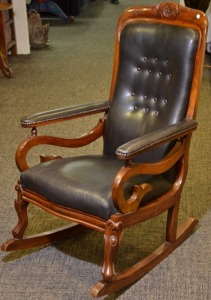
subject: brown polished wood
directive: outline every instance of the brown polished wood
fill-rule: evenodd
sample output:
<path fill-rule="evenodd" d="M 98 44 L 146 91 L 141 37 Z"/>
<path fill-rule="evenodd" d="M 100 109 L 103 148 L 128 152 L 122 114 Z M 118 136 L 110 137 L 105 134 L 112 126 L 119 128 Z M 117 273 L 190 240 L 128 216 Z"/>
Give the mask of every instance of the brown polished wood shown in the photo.
<path fill-rule="evenodd" d="M 12 75 L 12 71 L 8 66 L 8 51 L 12 51 L 11 52 L 13 55 L 17 53 L 16 46 L 15 32 L 14 25 L 13 14 L 11 1 L 7 1 L 1 1 L 0 6 L 0 68 L 2 72 L 6 77 L 10 78 Z"/>
<path fill-rule="evenodd" d="M 120 274 L 117 275 L 112 278 L 112 281 L 100 281 L 92 287 L 92 297 L 100 297 L 106 294 L 110 294 L 131 284 L 141 278 L 151 270 L 171 253 L 187 238 L 193 228 L 197 225 L 198 221 L 190 217 L 179 229 L 176 239 L 174 243 L 170 243 L 166 242 L 162 244 L 162 245 L 149 255 L 141 261 L 129 268 L 125 270 Z"/>
<path fill-rule="evenodd" d="M 179 246 L 190 233 L 197 223 L 197 219 L 189 218 L 177 231 L 179 205 L 182 189 L 187 175 L 189 147 L 192 133 L 196 127 L 174 136 L 175 146 L 161 161 L 149 164 L 134 164 L 129 158 L 125 159 L 125 164 L 115 176 L 112 187 L 112 193 L 113 201 L 119 212 L 113 215 L 107 220 L 56 204 L 33 192 L 23 188 L 19 181 L 16 186 L 18 196 L 14 203 L 18 217 L 18 224 L 13 230 L 13 238 L 2 244 L 2 251 L 11 251 L 24 249 L 54 242 L 61 238 L 66 238 L 78 233 L 87 228 L 99 231 L 104 235 L 104 258 L 102 272 L 103 278 L 92 287 L 91 291 L 92 297 L 98 297 L 113 293 L 124 288 L 142 277 Z M 196 114 L 198 102 L 206 40 L 207 21 L 206 17 L 202 12 L 196 11 L 174 3 L 163 3 L 156 6 L 133 7 L 127 10 L 120 17 L 117 30 L 113 72 L 110 94 L 112 98 L 116 81 L 119 61 L 119 36 L 124 27 L 130 22 L 141 20 L 148 22 L 178 25 L 184 27 L 191 27 L 199 32 L 199 43 L 196 56 L 189 102 L 186 119 L 194 119 Z M 124 229 L 159 215 L 167 211 L 166 232 L 166 239 L 160 247 L 141 261 L 116 275 L 114 262 L 117 251 L 122 238 Z M 16 163 L 20 171 L 26 170 L 29 166 L 27 160 L 27 154 L 32 148 L 42 144 L 73 148 L 84 146 L 103 136 L 106 119 L 106 110 L 105 115 L 93 129 L 84 136 L 74 139 L 70 139 L 47 136 L 38 136 L 37 129 L 32 125 L 23 125 L 23 127 L 32 127 L 31 136 L 22 142 L 16 151 Z M 141 203 L 144 194 L 152 189 L 148 182 L 135 187 L 130 199 L 126 201 L 124 197 L 123 187 L 128 178 L 140 174 L 159 174 L 167 171 L 177 163 L 178 170 L 177 177 L 171 188 L 167 193 L 148 203 Z M 28 223 L 27 210 L 28 204 L 33 204 L 56 216 L 79 224 L 76 229 L 62 228 L 58 231 L 49 232 L 31 237 L 25 237 L 24 233 Z M 59 157 L 49 155 L 41 158 L 41 163 Z M 42 121 L 38 126 L 46 125 L 55 121 Z M 148 146 L 149 150 L 155 146 Z M 161 144 L 160 140 L 157 145 Z"/>
<path fill-rule="evenodd" d="M 41 234 L 29 236 L 23 239 L 11 239 L 6 242 L 2 247 L 3 252 L 4 251 L 12 251 L 23 250 L 41 246 L 51 244 L 64 239 L 69 238 L 76 235 L 84 232 L 88 230 L 87 227 L 85 227 L 81 225 L 72 223 L 71 225 L 65 226 L 58 229 L 53 230 L 45 232 Z"/>
<path fill-rule="evenodd" d="M 17 149 L 16 154 L 16 164 L 19 170 L 23 171 L 29 168 L 29 166 L 27 162 L 27 155 L 30 150 L 34 147 L 40 145 L 50 145 L 63 147 L 70 148 L 76 148 L 84 146 L 89 144 L 97 139 L 103 135 L 105 119 L 100 119 L 99 123 L 89 132 L 80 137 L 73 139 L 63 138 L 51 136 L 37 136 L 37 132 L 36 128 L 33 128 L 32 133 L 32 135 L 26 139 L 21 143 Z M 35 133 L 36 130 L 36 135 Z"/>

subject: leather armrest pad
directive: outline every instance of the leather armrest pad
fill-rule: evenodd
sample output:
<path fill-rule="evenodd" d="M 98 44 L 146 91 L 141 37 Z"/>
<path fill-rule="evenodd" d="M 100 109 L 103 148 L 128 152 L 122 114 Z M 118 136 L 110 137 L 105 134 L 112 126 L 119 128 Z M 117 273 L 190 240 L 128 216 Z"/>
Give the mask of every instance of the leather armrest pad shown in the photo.
<path fill-rule="evenodd" d="M 129 159 L 145 151 L 154 147 L 162 144 L 176 139 L 184 136 L 196 129 L 198 124 L 197 121 L 191 119 L 187 119 L 185 120 L 180 122 L 169 126 L 159 130 L 153 132 L 136 139 L 135 139 L 124 144 L 117 148 L 116 153 L 117 157 L 120 159 Z"/>
<path fill-rule="evenodd" d="M 107 99 L 107 101 L 92 103 L 81 105 L 66 107 L 48 111 L 43 112 L 34 114 L 30 116 L 25 117 L 21 119 L 21 123 L 22 127 L 33 127 L 45 125 L 52 123 L 58 122 L 75 118 L 80 116 L 89 115 L 105 111 L 107 111 L 110 105 L 110 103 Z"/>

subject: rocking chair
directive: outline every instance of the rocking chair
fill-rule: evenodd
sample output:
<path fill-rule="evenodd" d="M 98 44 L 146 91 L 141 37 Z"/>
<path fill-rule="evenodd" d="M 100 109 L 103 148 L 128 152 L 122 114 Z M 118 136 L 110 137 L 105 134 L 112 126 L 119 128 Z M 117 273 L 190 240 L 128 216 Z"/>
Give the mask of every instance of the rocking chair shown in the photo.
<path fill-rule="evenodd" d="M 197 223 L 196 219 L 190 218 L 177 230 L 179 204 L 188 169 L 188 154 L 192 133 L 197 128 L 196 113 L 199 95 L 206 41 L 207 19 L 203 12 L 191 9 L 175 3 L 163 3 L 156 6 L 133 7 L 126 10 L 120 17 L 117 29 L 113 73 L 109 100 L 95 103 L 62 108 L 32 115 L 21 120 L 22 127 L 31 128 L 31 135 L 19 145 L 16 155 L 16 162 L 21 174 L 16 186 L 17 194 L 15 205 L 18 216 L 18 225 L 12 230 L 13 238 L 3 243 L 2 251 L 11 251 L 25 249 L 51 243 L 77 234 L 87 228 L 101 232 L 104 236 L 104 259 L 102 271 L 103 278 L 93 286 L 91 293 L 94 298 L 115 292 L 138 280 L 159 263 L 185 240 Z M 167 211 L 166 240 L 158 249 L 136 264 L 117 275 L 114 266 L 114 259 L 125 228 L 155 217 Z M 29 167 L 27 159 L 28 152 L 34 147 L 42 144 L 73 148 L 82 147 L 92 142 L 103 136 L 103 155 L 87 155 L 63 158 L 51 155 L 41 158 L 41 164 Z M 102 114 L 98 124 L 88 133 L 80 137 L 71 139 L 37 134 L 37 127 L 89 116 L 94 114 Z M 68 227 L 34 236 L 23 236 L 28 222 L 27 211 L 28 204 L 33 204 L 54 215 L 75 223 Z"/>

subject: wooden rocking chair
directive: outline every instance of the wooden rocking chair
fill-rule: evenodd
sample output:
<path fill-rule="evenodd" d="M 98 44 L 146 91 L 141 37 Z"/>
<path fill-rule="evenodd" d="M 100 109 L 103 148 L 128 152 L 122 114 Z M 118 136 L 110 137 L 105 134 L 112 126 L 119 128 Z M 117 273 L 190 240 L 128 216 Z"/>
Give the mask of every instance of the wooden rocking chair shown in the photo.
<path fill-rule="evenodd" d="M 31 128 L 31 136 L 21 143 L 17 150 L 16 159 L 17 166 L 21 172 L 16 188 L 18 196 L 15 205 L 18 216 L 18 224 L 13 230 L 13 238 L 2 244 L 2 251 L 11 251 L 30 248 L 49 243 L 69 237 L 82 231 L 87 227 L 100 232 L 104 235 L 104 261 L 102 271 L 103 278 L 93 286 L 91 293 L 93 297 L 109 294 L 121 289 L 136 281 L 153 268 L 182 243 L 197 223 L 197 219 L 189 218 L 178 231 L 177 224 L 180 198 L 187 174 L 189 148 L 192 132 L 198 127 L 195 120 L 202 73 L 206 39 L 207 19 L 205 13 L 172 3 L 163 3 L 156 6 L 130 7 L 120 17 L 117 29 L 113 73 L 109 100 L 95 103 L 63 108 L 32 115 L 21 120 L 22 127 Z M 114 266 L 114 259 L 125 228 L 155 217 L 167 211 L 166 240 L 158 249 L 141 261 L 117 275 Z M 42 144 L 74 148 L 84 146 L 94 141 L 103 136 L 103 155 L 88 155 L 64 158 L 53 156 L 42 157 L 40 165 L 29 167 L 26 157 L 31 148 Z M 91 115 L 101 113 L 101 120 L 90 132 L 78 138 L 71 139 L 38 135 L 37 127 Z M 75 222 L 77 225 L 34 236 L 23 236 L 28 222 L 27 209 L 29 202 L 56 216 Z"/>

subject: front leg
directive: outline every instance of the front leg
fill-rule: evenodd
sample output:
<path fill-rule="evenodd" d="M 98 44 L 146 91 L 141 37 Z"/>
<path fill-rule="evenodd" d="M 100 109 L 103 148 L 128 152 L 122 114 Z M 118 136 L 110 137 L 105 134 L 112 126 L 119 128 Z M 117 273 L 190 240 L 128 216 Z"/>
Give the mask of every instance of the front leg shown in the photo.
<path fill-rule="evenodd" d="M 120 222 L 116 223 L 110 220 L 107 223 L 104 236 L 104 260 L 102 272 L 103 276 L 103 280 L 106 282 L 110 282 L 114 276 L 115 274 L 114 264 L 114 260 L 118 247 L 120 243 L 123 231 L 123 226 L 122 222 Z"/>
<path fill-rule="evenodd" d="M 16 200 L 15 201 L 15 207 L 18 217 L 18 223 L 12 232 L 14 238 L 22 239 L 20 238 L 22 238 L 26 228 L 28 224 L 28 220 L 27 211 L 28 203 L 22 200 L 22 189 L 19 183 L 18 183 L 15 188 L 17 190 L 18 196 Z"/>

